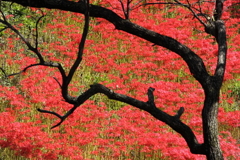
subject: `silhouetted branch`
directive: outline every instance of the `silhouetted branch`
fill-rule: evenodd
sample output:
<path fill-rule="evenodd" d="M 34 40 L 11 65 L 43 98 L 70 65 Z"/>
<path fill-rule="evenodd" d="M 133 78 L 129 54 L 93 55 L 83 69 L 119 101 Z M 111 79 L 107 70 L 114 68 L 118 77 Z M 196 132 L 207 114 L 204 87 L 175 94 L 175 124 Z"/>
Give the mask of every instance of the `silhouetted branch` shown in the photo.
<path fill-rule="evenodd" d="M 61 84 L 56 77 L 53 77 L 54 79 L 58 84 L 61 89 L 62 87 L 62 85 Z"/>
<path fill-rule="evenodd" d="M 4 78 L 7 78 L 8 77 L 4 69 L 0 67 L 0 69 L 3 73 L 4 74 Z"/>
<path fill-rule="evenodd" d="M 129 19 L 128 12 L 129 11 L 125 9 L 124 5 L 122 0 L 118 0 L 121 6 L 121 8 L 124 14 L 125 18 L 125 19 Z"/>
<path fill-rule="evenodd" d="M 44 14 L 42 10 L 40 10 L 42 15 L 42 16 L 39 17 L 36 23 L 35 28 L 35 47 L 37 50 L 38 46 L 38 34 L 39 36 L 38 31 L 38 25 L 42 18 L 44 18 L 45 15 Z"/>
<path fill-rule="evenodd" d="M 67 77 L 63 68 L 59 63 L 50 62 L 40 61 L 40 65 L 50 66 L 58 68 L 62 76 L 63 81 L 62 90 L 62 95 L 66 102 L 75 105 L 63 116 L 62 116 L 55 112 L 39 109 L 37 110 L 44 113 L 52 114 L 56 116 L 60 119 L 59 123 L 53 126 L 53 128 L 58 126 L 70 115 L 74 112 L 74 110 L 82 104 L 92 96 L 98 93 L 101 93 L 105 95 L 110 99 L 111 99 L 126 103 L 149 113 L 154 117 L 159 120 L 169 125 L 174 130 L 182 135 L 186 141 L 192 153 L 201 154 L 205 154 L 204 146 L 203 144 L 199 144 L 194 134 L 190 128 L 180 120 L 180 117 L 183 113 L 183 108 L 180 109 L 174 117 L 162 111 L 155 106 L 153 93 L 154 89 L 149 87 L 148 94 L 148 101 L 144 102 L 128 96 L 117 93 L 113 91 L 102 85 L 98 84 L 91 85 L 89 89 L 79 96 L 77 97 L 72 97 L 68 95 L 67 88 L 70 80 L 81 60 L 82 51 L 81 44 L 83 44 L 84 38 L 82 38 L 79 47 L 78 57 L 78 62 L 75 62 L 76 65 L 72 68 L 71 74 L 69 74 L 67 79 Z M 116 28 L 127 32 L 150 41 L 156 44 L 164 47 L 180 55 L 187 63 L 194 77 L 202 83 L 206 82 L 203 78 L 209 76 L 203 63 L 200 57 L 198 56 L 192 51 L 187 47 L 170 37 L 162 35 L 152 31 L 146 29 L 133 23 L 128 20 L 124 20 L 112 11 L 99 6 L 90 5 L 89 10 L 89 15 L 95 17 L 101 17 L 106 19 L 115 25 Z M 54 0 L 48 1 L 42 1 L 38 0 L 26 2 L 23 0 L 19 0 L 15 3 L 37 7 L 55 8 L 76 12 L 82 13 L 86 13 L 88 7 L 82 1 L 77 3 L 69 1 L 58 1 Z M 86 32 L 86 23 L 84 29 Z M 29 44 L 27 41 L 26 43 L 28 46 Z M 22 39 L 26 41 L 23 37 Z M 18 33 L 17 31 L 14 32 Z"/>
<path fill-rule="evenodd" d="M 62 116 L 55 112 L 41 109 L 37 109 L 38 111 L 42 113 L 46 113 L 51 114 L 57 116 L 60 120 L 60 122 L 50 128 L 52 129 L 62 124 L 62 123 L 65 119 L 64 116 Z"/>
<path fill-rule="evenodd" d="M 70 115 L 71 115 L 80 104 L 78 102 L 76 98 L 72 97 L 68 94 L 68 86 L 71 81 L 74 74 L 76 70 L 80 64 L 82 60 L 83 50 L 84 50 L 84 46 L 88 32 L 89 26 L 89 0 L 86 0 L 85 3 L 86 9 L 87 7 L 85 14 L 84 13 L 85 19 L 85 23 L 84 25 L 83 32 L 81 40 L 79 44 L 79 49 L 77 53 L 77 57 L 74 63 L 69 72 L 68 76 L 66 76 L 62 77 L 63 82 L 62 86 L 56 78 L 54 78 L 57 82 L 61 88 L 62 92 L 62 95 L 67 102 L 71 104 L 74 104 L 74 107 L 69 110 L 64 116 L 62 116 L 55 112 L 46 110 L 38 109 L 39 112 L 45 113 L 52 114 L 60 118 L 60 122 L 55 125 L 52 127 L 50 128 L 54 128 L 58 126 Z M 64 72 L 60 74 L 66 75 L 61 65 L 56 63 L 55 66 L 59 68 L 60 72 Z M 52 64 L 48 66 L 53 66 L 53 64 Z"/>
<path fill-rule="evenodd" d="M 79 106 L 75 105 L 73 105 L 75 106 L 71 108 L 66 114 L 62 116 L 59 114 L 55 112 L 41 109 L 37 109 L 38 111 L 42 113 L 46 113 L 51 114 L 57 116 L 60 120 L 60 122 L 59 122 L 55 125 L 51 127 L 51 129 L 55 128 L 61 125 L 67 117 L 71 115 L 77 108 Z"/>
<path fill-rule="evenodd" d="M 7 75 L 9 77 L 17 75 L 23 73 L 28 69 L 32 67 L 42 65 L 39 63 L 35 64 L 32 64 L 27 66 L 22 70 L 18 72 Z"/>
<path fill-rule="evenodd" d="M 208 20 L 205 15 L 206 14 L 202 13 L 201 8 L 200 6 L 200 10 L 199 11 L 198 9 L 199 13 L 197 13 L 193 10 L 192 6 L 189 1 L 190 0 L 187 0 L 188 5 L 183 6 L 185 7 L 192 12 L 193 16 L 205 27 L 206 27 L 206 24 L 198 17 L 203 16 L 204 16 L 206 20 Z"/>
<path fill-rule="evenodd" d="M 67 85 L 68 86 L 71 81 L 74 74 L 76 70 L 80 64 L 82 60 L 82 58 L 84 47 L 88 32 L 89 28 L 89 0 L 86 0 L 85 7 L 86 5 L 86 10 L 84 14 L 85 18 L 84 29 L 83 27 L 83 32 L 81 40 L 79 44 L 78 50 L 77 57 L 69 72 L 68 76 L 66 77 L 66 81 L 64 78 L 64 85 Z"/>
<path fill-rule="evenodd" d="M 118 29 L 137 36 L 153 43 L 154 44 L 161 46 L 174 52 L 183 58 L 183 59 L 187 64 L 192 74 L 201 84 L 205 83 L 206 77 L 210 76 L 207 71 L 202 59 L 189 48 L 176 40 L 170 37 L 154 32 L 122 18 L 112 11 L 103 7 L 94 5 L 90 5 L 89 10 L 89 15 L 92 17 L 98 17 L 106 19 L 110 22 Z M 25 6 L 28 6 L 40 8 L 44 7 L 47 8 L 56 8 L 62 10 L 80 13 L 85 13 L 86 9 L 84 2 L 78 2 L 59 0 L 54 0 L 48 1 L 36 0 L 27 2 L 27 0 L 10 0 L 16 3 L 21 4 Z M 3 0 L 6 1 L 11 1 L 9 0 Z"/>
<path fill-rule="evenodd" d="M 184 111 L 184 107 L 180 107 L 180 108 L 177 112 L 175 116 L 176 118 L 180 119 L 180 118 Z"/>
<path fill-rule="evenodd" d="M 45 113 L 52 114 L 56 116 L 61 120 L 58 124 L 53 126 L 52 128 L 56 127 L 58 126 L 82 104 L 87 100 L 94 95 L 98 93 L 101 93 L 105 95 L 110 99 L 119 101 L 128 104 L 145 111 L 149 113 L 154 117 L 159 120 L 169 125 L 170 127 L 183 136 L 187 143 L 192 153 L 199 154 L 205 154 L 204 146 L 203 144 L 199 144 L 194 134 L 190 128 L 180 120 L 180 116 L 182 115 L 184 111 L 184 107 L 181 107 L 175 116 L 172 116 L 163 111 L 162 111 L 156 107 L 154 102 L 153 93 L 154 89 L 150 87 L 148 90 L 148 96 L 149 98 L 147 102 L 144 102 L 128 96 L 114 92 L 114 91 L 100 84 L 94 84 L 90 86 L 90 88 L 76 98 L 75 101 L 74 107 L 69 110 L 64 116 L 62 116 L 55 112 L 38 109 L 38 111 Z"/>
<path fill-rule="evenodd" d="M 184 111 L 184 107 L 181 107 L 175 116 L 172 116 L 163 111 L 162 111 L 155 106 L 153 95 L 154 88 L 149 88 L 147 93 L 149 98 L 147 102 L 144 102 L 128 96 L 114 92 L 114 91 L 100 84 L 94 84 L 90 86 L 90 88 L 76 98 L 75 101 L 74 107 L 73 107 L 63 116 L 62 116 L 55 112 L 46 110 L 38 109 L 39 112 L 51 114 L 57 116 L 60 120 L 61 121 L 52 127 L 53 128 L 54 128 L 58 126 L 70 115 L 80 106 L 87 100 L 94 95 L 98 93 L 101 93 L 105 95 L 110 99 L 116 100 L 128 104 L 145 111 L 149 113 L 157 119 L 167 124 L 177 132 L 183 136 L 187 143 L 192 153 L 201 154 L 205 154 L 205 150 L 203 149 L 204 145 L 203 144 L 199 144 L 194 134 L 190 128 L 180 120 L 180 116 L 182 115 Z"/>
<path fill-rule="evenodd" d="M 153 92 L 154 92 L 155 89 L 150 87 L 148 90 L 148 94 L 147 92 L 148 97 L 148 101 L 147 102 L 150 106 L 155 107 L 157 107 L 155 105 Z"/>
<path fill-rule="evenodd" d="M 166 5 L 179 5 L 179 4 L 172 2 L 154 2 L 150 3 L 145 3 L 141 5 L 139 5 L 139 7 L 142 6 L 157 5 L 161 4 Z"/>
<path fill-rule="evenodd" d="M 3 19 L 0 19 L 0 22 L 5 25 L 6 25 L 7 28 L 9 28 L 18 35 L 23 42 L 27 45 L 28 49 L 35 53 L 40 61 L 40 63 L 44 62 L 44 60 L 41 54 L 38 49 L 38 48 L 32 46 L 28 40 L 20 33 L 18 29 L 17 29 L 12 25 L 8 22 L 3 12 L 1 11 L 0 11 L 2 15 Z"/>

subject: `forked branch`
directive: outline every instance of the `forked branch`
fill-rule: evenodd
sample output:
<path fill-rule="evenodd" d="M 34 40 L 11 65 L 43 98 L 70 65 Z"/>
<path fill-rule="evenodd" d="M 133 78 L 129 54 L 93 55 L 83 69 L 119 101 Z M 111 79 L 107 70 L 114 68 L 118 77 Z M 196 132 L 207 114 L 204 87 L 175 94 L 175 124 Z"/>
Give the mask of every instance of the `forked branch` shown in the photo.
<path fill-rule="evenodd" d="M 51 127 L 51 129 L 55 128 L 61 125 L 64 120 L 76 110 L 78 106 L 77 105 L 73 105 L 75 106 L 71 108 L 67 113 L 62 116 L 59 114 L 55 112 L 41 109 L 37 109 L 38 111 L 42 113 L 46 113 L 51 114 L 57 116 L 60 120 L 60 122 L 59 122 L 55 125 Z"/>
<path fill-rule="evenodd" d="M 19 72 L 6 75 L 6 77 L 13 76 L 21 73 L 32 67 L 41 65 L 42 66 L 46 66 L 53 67 L 57 68 L 60 73 L 62 77 L 62 83 L 61 85 L 57 79 L 55 79 L 58 83 L 61 88 L 62 92 L 62 95 L 65 101 L 71 104 L 75 104 L 74 98 L 68 94 L 68 87 L 75 72 L 81 62 L 85 43 L 88 31 L 89 25 L 89 0 L 86 0 L 85 3 L 86 10 L 85 11 L 85 25 L 84 25 L 82 38 L 79 44 L 79 49 L 77 53 L 77 57 L 69 72 L 68 76 L 60 63 L 58 63 L 50 61 L 45 61 L 43 56 L 38 48 L 38 25 L 40 21 L 44 16 L 43 11 L 41 17 L 39 17 L 36 23 L 35 30 L 36 30 L 35 35 L 35 46 L 34 46 L 29 42 L 27 38 L 24 37 L 17 28 L 10 24 L 2 11 L 3 10 L 0 10 L 1 16 L 2 14 L 2 19 L 0 19 L 0 23 L 4 24 L 6 29 L 10 29 L 17 34 L 24 43 L 25 43 L 29 50 L 36 54 L 40 62 L 35 64 L 31 64 L 27 66 L 22 70 Z M 4 69 L 1 69 L 4 74 Z"/>
<path fill-rule="evenodd" d="M 55 112 L 41 109 L 38 109 L 39 112 L 51 114 L 57 116 L 60 120 L 60 122 L 55 125 L 51 127 L 52 129 L 62 124 L 63 121 L 76 110 L 79 105 L 77 98 L 69 96 L 68 93 L 68 87 L 72 79 L 74 74 L 81 62 L 84 49 L 84 45 L 87 37 L 89 26 L 89 0 L 85 0 L 85 4 L 87 9 L 84 15 L 85 19 L 85 22 L 83 30 L 83 34 L 78 48 L 77 57 L 69 72 L 69 74 L 65 77 L 63 78 L 63 82 L 62 86 L 58 81 L 59 80 L 55 79 L 60 86 L 61 86 L 62 94 L 65 100 L 69 103 L 74 105 L 67 113 L 62 116 L 59 114 Z"/>
<path fill-rule="evenodd" d="M 105 19 L 114 25 L 116 29 L 121 30 L 151 42 L 154 44 L 161 46 L 174 52 L 183 58 L 183 59 L 187 64 L 192 74 L 201 84 L 205 83 L 205 80 L 209 75 L 203 62 L 202 59 L 189 48 L 176 40 L 170 37 L 154 32 L 122 18 L 112 11 L 103 7 L 91 4 L 89 8 L 89 13 L 90 17 L 97 17 Z M 27 6 L 40 8 L 44 7 L 45 8 L 56 8 L 62 10 L 85 14 L 86 9 L 85 3 L 83 1 L 77 2 L 61 0 L 54 0 L 48 1 L 36 0 L 32 1 L 24 0 L 3 0 L 8 1 L 15 2 L 24 6 Z"/>
<path fill-rule="evenodd" d="M 37 110 L 43 113 L 46 113 L 51 114 L 57 116 L 60 120 L 61 121 L 52 127 L 53 128 L 54 128 L 58 126 L 82 104 L 87 100 L 94 95 L 98 93 L 101 93 L 105 95 L 110 99 L 126 103 L 149 113 L 154 117 L 170 126 L 171 128 L 183 136 L 189 147 L 192 153 L 199 154 L 205 154 L 204 145 L 205 144 L 199 144 L 193 132 L 190 128 L 190 127 L 183 123 L 180 119 L 180 118 L 184 111 L 184 108 L 182 107 L 177 111 L 176 115 L 172 116 L 163 111 L 162 111 L 156 107 L 154 100 L 153 95 L 154 88 L 149 88 L 147 93 L 148 97 L 148 101 L 146 102 L 138 100 L 129 96 L 117 93 L 110 89 L 100 84 L 93 84 L 93 85 L 76 99 L 74 106 L 64 115 L 62 116 L 55 112 L 39 109 Z"/>

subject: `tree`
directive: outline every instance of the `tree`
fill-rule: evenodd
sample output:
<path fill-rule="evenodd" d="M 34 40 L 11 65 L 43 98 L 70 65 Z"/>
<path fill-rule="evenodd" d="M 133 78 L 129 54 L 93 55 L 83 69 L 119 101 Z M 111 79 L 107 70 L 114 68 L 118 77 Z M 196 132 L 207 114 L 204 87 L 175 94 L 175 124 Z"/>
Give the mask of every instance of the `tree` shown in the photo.
<path fill-rule="evenodd" d="M 13 2 L 25 6 L 37 8 L 41 8 L 56 9 L 78 13 L 81 13 L 85 15 L 85 24 L 81 41 L 78 50 L 77 57 L 68 74 L 66 72 L 60 63 L 45 61 L 44 57 L 38 49 L 38 32 L 37 27 L 39 22 L 43 16 L 38 19 L 36 26 L 36 35 L 35 46 L 32 46 L 26 38 L 12 25 L 8 22 L 3 12 L 0 21 L 5 27 L 1 30 L 10 29 L 16 33 L 32 52 L 34 52 L 38 58 L 39 62 L 26 67 L 20 72 L 24 72 L 31 67 L 42 65 L 57 68 L 61 74 L 62 84 L 57 80 L 62 92 L 62 96 L 65 101 L 73 105 L 73 107 L 63 116 L 55 112 L 46 110 L 38 109 L 39 112 L 52 114 L 56 116 L 60 119 L 60 122 L 52 127 L 53 128 L 58 126 L 81 105 L 92 96 L 98 93 L 101 93 L 114 100 L 124 102 L 147 112 L 157 119 L 167 124 L 184 138 L 193 154 L 199 154 L 206 155 L 207 159 L 212 160 L 214 159 L 219 160 L 223 159 L 223 157 L 219 142 L 218 133 L 218 123 L 217 119 L 219 103 L 220 89 L 222 85 L 225 70 L 227 49 L 226 38 L 226 31 L 224 22 L 221 17 L 222 17 L 224 0 L 217 0 L 214 2 L 215 6 L 212 13 L 203 13 L 201 9 L 201 3 L 209 3 L 206 1 L 197 1 L 194 3 L 200 6 L 195 8 L 193 3 L 188 1 L 184 2 L 176 0 L 151 3 L 147 3 L 147 1 L 140 1 L 135 5 L 130 4 L 134 1 L 128 0 L 126 5 L 120 0 L 125 19 L 108 9 L 97 5 L 89 4 L 89 1 L 81 1 L 77 2 L 62 0 L 50 0 L 46 1 L 38 0 L 1 0 L 4 1 Z M 89 17 L 97 17 L 104 18 L 115 26 L 117 30 L 120 30 L 134 35 L 170 50 L 179 55 L 187 64 L 192 75 L 201 85 L 205 94 L 204 106 L 202 112 L 204 144 L 199 143 L 191 128 L 180 120 L 181 116 L 184 112 L 184 108 L 182 106 L 173 117 L 172 116 L 156 107 L 154 100 L 154 88 L 149 88 L 147 92 L 148 101 L 144 102 L 128 96 L 114 92 L 114 91 L 100 84 L 92 84 L 89 89 L 82 94 L 76 97 L 71 96 L 69 93 L 69 85 L 75 72 L 82 60 L 84 45 L 88 31 L 89 25 Z M 215 38 L 218 45 L 218 60 L 216 66 L 215 73 L 212 75 L 209 74 L 201 58 L 189 48 L 183 44 L 172 38 L 155 32 L 142 27 L 130 21 L 130 12 L 137 7 L 156 4 L 165 5 L 176 5 L 187 8 L 192 14 L 205 28 L 205 32 Z M 16 74 L 8 75 L 9 77 Z"/>

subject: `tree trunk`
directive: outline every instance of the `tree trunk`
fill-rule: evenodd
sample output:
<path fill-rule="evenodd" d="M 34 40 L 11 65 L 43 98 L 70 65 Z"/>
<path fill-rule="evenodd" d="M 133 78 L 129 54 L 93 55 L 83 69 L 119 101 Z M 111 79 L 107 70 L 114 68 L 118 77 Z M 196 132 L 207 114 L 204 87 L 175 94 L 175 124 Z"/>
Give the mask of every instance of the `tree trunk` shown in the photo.
<path fill-rule="evenodd" d="M 223 156 L 219 141 L 218 134 L 218 122 L 217 118 L 219 103 L 220 90 L 219 83 L 217 83 L 216 78 L 211 76 L 208 84 L 207 87 L 204 87 L 205 95 L 204 107 L 202 111 L 203 134 L 204 139 L 204 143 L 206 151 L 206 156 L 208 160 L 223 160 Z"/>

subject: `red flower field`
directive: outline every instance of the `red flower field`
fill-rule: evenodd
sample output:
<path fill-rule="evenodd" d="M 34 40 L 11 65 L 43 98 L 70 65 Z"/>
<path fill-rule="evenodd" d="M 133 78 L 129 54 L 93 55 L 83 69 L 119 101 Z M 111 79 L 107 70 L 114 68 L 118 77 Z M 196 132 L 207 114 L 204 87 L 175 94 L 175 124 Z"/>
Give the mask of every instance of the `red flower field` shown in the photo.
<path fill-rule="evenodd" d="M 142 159 L 203 160 L 205 156 L 192 154 L 183 138 L 163 123 L 155 119 L 147 113 L 128 105 L 111 100 L 100 94 L 96 95 L 81 106 L 57 128 L 49 129 L 60 120 L 51 115 L 40 113 L 35 109 L 39 108 L 54 111 L 63 114 L 73 106 L 63 101 L 60 89 L 56 79 L 61 83 L 61 76 L 55 68 L 37 66 L 31 68 L 25 72 L 5 79 L 2 72 L 0 78 L 0 159 L 70 159 L 98 160 L 103 159 L 126 159 L 137 160 Z M 129 34 L 119 31 L 111 24 L 104 19 L 92 18 L 90 22 L 90 29 L 87 39 L 82 62 L 71 83 L 71 95 L 78 95 L 86 90 L 92 83 L 101 83 L 117 92 L 131 96 L 147 102 L 146 92 L 149 87 L 155 88 L 154 96 L 157 107 L 172 115 L 181 107 L 185 107 L 185 111 L 181 118 L 184 122 L 192 128 L 199 141 L 203 142 L 201 113 L 204 97 L 202 88 L 193 77 L 184 61 L 174 53 Z M 231 160 L 240 159 L 240 62 L 240 18 L 229 9 L 233 1 L 227 0 L 225 4 L 225 11 L 223 17 L 226 23 L 228 38 L 228 56 L 224 84 L 221 90 L 221 104 L 218 115 L 221 147 L 225 158 Z M 156 6 L 139 7 L 130 13 L 130 20 L 146 28 L 176 39 L 193 50 L 202 58 L 210 74 L 214 72 L 217 59 L 217 45 L 214 39 L 205 33 L 203 28 L 187 9 L 175 6 L 154 5 Z M 64 11 L 43 9 L 45 16 L 39 25 L 39 47 L 43 56 L 52 61 L 61 63 L 66 70 L 73 64 L 81 37 L 81 33 L 84 22 L 83 15 Z M 0 38 L 0 64 L 7 74 L 16 73 L 28 65 L 36 63 L 37 59 L 26 47 L 16 35 L 9 30 L 5 30 Z M 34 22 L 31 17 L 42 15 L 38 9 L 27 9 L 26 13 L 35 13 L 26 17 L 26 23 L 16 22 L 15 26 L 25 35 L 29 34 L 26 26 Z M 90 3 L 105 6 L 124 17 L 118 0 L 111 1 L 104 0 L 100 2 L 96 1 Z M 211 4 L 201 7 L 206 11 L 212 8 Z M 14 14 L 9 13 L 8 18 L 12 21 Z"/>

